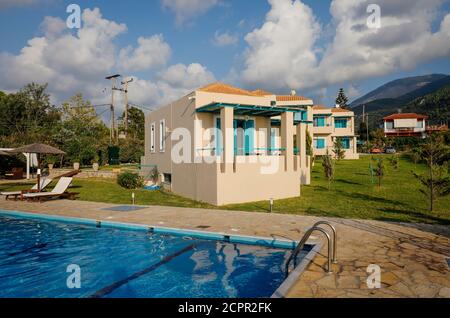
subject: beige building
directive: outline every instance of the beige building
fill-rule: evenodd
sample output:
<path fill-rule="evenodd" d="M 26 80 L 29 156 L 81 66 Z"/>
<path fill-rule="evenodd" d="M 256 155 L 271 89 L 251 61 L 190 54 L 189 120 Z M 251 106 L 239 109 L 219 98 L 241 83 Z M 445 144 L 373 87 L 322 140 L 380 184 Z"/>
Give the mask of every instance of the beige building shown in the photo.
<path fill-rule="evenodd" d="M 328 108 L 324 106 L 313 106 L 313 122 L 312 126 L 313 136 L 313 144 L 314 154 L 317 156 L 321 156 L 326 154 L 328 149 L 329 154 L 333 155 L 334 143 L 338 137 L 341 139 L 345 152 L 345 159 L 360 159 L 357 150 L 357 138 L 355 134 L 355 121 L 354 112 L 337 107 L 333 108 Z"/>
<path fill-rule="evenodd" d="M 199 89 L 178 100 L 150 113 L 146 118 L 145 155 L 142 159 L 143 167 L 155 165 L 162 176 L 164 186 L 179 195 L 217 205 L 294 197 L 300 196 L 300 184 L 310 184 L 310 174 L 309 161 L 306 155 L 306 131 L 308 123 L 312 123 L 312 100 L 297 95 L 279 96 L 261 90 L 249 91 L 220 83 L 215 83 Z"/>

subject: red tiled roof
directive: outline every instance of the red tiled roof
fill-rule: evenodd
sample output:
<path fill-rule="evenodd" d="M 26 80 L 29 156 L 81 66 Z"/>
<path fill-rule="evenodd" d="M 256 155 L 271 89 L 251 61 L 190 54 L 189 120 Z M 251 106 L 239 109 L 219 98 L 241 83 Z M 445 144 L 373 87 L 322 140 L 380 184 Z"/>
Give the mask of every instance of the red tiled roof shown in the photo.
<path fill-rule="evenodd" d="M 315 105 L 311 108 L 313 108 L 313 110 L 321 110 L 328 109 L 328 107 L 321 105 Z"/>
<path fill-rule="evenodd" d="M 249 91 L 239 88 L 226 84 L 218 82 L 216 82 L 203 87 L 197 90 L 200 91 L 214 93 L 231 94 L 236 95 L 253 96 L 257 96 L 257 95 Z"/>
<path fill-rule="evenodd" d="M 429 116 L 413 113 L 397 113 L 399 114 L 395 114 L 382 118 L 385 120 L 406 119 L 427 119 L 428 117 Z"/>
<path fill-rule="evenodd" d="M 276 95 L 272 93 L 261 89 L 258 89 L 251 92 L 252 93 L 258 96 L 263 96 Z"/>
<path fill-rule="evenodd" d="M 331 109 L 332 113 L 339 113 L 350 112 L 354 112 L 351 110 L 340 108 L 333 108 Z"/>
<path fill-rule="evenodd" d="M 276 98 L 277 101 L 282 101 L 280 102 L 289 101 L 302 101 L 309 100 L 311 99 L 302 96 L 292 95 L 277 95 Z"/>

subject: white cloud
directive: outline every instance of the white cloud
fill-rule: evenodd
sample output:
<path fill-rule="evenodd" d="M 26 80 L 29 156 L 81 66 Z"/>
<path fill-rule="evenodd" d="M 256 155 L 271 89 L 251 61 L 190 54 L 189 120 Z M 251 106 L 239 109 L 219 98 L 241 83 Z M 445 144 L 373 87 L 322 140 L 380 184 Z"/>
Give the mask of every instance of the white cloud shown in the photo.
<path fill-rule="evenodd" d="M 197 17 L 205 13 L 213 7 L 219 4 L 219 0 L 162 0 L 162 7 L 170 11 L 175 14 L 176 24 L 180 26 L 196 17 Z"/>
<path fill-rule="evenodd" d="M 248 48 L 244 55 L 244 68 L 241 73 L 243 82 L 250 85 L 276 89 L 281 88 L 313 89 L 330 85 L 352 82 L 371 77 L 384 75 L 400 70 L 409 70 L 424 62 L 441 57 L 450 57 L 450 14 L 446 15 L 442 21 L 439 30 L 433 32 L 431 26 L 436 17 L 442 0 L 431 0 L 426 2 L 418 0 L 403 1 L 399 0 L 380 0 L 376 2 L 381 8 L 381 29 L 369 29 L 366 22 L 369 15 L 366 11 L 369 1 L 341 0 L 333 0 L 329 9 L 334 21 L 326 28 L 319 25 L 313 11 L 301 1 L 269 0 L 271 8 L 262 26 L 254 30 L 246 36 Z M 331 29 L 335 30 L 331 36 L 326 31 Z"/>
<path fill-rule="evenodd" d="M 213 43 L 215 46 L 222 47 L 232 45 L 234 45 L 238 43 L 239 39 L 237 35 L 231 34 L 228 32 L 221 33 L 218 31 L 216 31 L 214 36 Z"/>
<path fill-rule="evenodd" d="M 131 45 L 120 50 L 119 58 L 120 62 L 119 63 L 122 70 L 129 71 L 146 70 L 166 65 L 171 54 L 171 48 L 164 40 L 163 36 L 161 34 L 146 38 L 141 36 L 138 40 L 138 47 L 134 49 Z"/>
<path fill-rule="evenodd" d="M 166 65 L 171 51 L 170 47 L 164 40 L 162 35 L 155 35 L 148 38 L 139 38 L 137 47 L 116 48 L 115 42 L 116 38 L 127 30 L 127 26 L 102 17 L 99 9 L 85 9 L 82 14 L 83 26 L 76 34 L 72 34 L 65 26 L 64 20 L 47 16 L 41 24 L 42 36 L 30 39 L 25 47 L 16 55 L 0 51 L 0 90 L 11 92 L 16 91 L 30 82 L 49 83 L 48 89 L 54 103 L 58 104 L 76 93 L 80 92 L 95 104 L 110 103 L 110 83 L 103 78 L 121 68 L 126 70 L 127 74 L 135 79 L 129 88 L 131 103 L 152 107 L 156 107 L 176 99 L 194 89 L 215 80 L 214 75 L 203 66 L 196 63 L 188 65 L 180 64 L 173 65 L 154 74 L 153 80 L 133 76 L 133 71 L 139 72 Z M 119 114 L 122 109 L 121 96 L 117 93 L 117 108 Z"/>
<path fill-rule="evenodd" d="M 296 88 L 297 75 L 309 76 L 311 70 L 317 63 L 317 58 L 313 48 L 320 31 L 320 27 L 313 14 L 311 9 L 300 1 L 268 0 L 272 8 L 266 17 L 266 21 L 262 27 L 254 30 L 245 37 L 249 47 L 245 55 L 245 67 L 242 74 L 245 83 L 284 88 L 289 87 Z"/>

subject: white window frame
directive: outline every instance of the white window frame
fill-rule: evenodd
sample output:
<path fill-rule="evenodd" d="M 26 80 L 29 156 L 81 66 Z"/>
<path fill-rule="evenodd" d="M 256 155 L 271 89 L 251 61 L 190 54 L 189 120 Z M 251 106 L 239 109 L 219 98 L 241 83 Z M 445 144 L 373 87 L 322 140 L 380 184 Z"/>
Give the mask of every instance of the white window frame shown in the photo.
<path fill-rule="evenodd" d="M 154 121 L 151 125 L 150 130 L 150 151 L 151 153 L 155 153 L 156 151 L 156 124 Z"/>
<path fill-rule="evenodd" d="M 165 144 L 166 128 L 166 124 L 164 119 L 161 119 L 159 123 L 159 132 L 160 130 L 159 137 L 159 148 L 160 152 L 165 152 Z"/>

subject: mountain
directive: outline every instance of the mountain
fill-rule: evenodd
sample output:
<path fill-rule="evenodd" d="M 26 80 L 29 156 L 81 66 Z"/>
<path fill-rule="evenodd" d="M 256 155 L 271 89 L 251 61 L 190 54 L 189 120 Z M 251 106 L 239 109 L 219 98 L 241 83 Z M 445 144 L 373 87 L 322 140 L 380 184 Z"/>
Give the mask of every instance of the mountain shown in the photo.
<path fill-rule="evenodd" d="M 363 105 L 359 105 L 352 108 L 357 116 L 358 124 L 362 118 L 361 114 L 365 111 L 366 114 L 369 114 L 370 120 L 369 120 L 371 128 L 378 127 L 382 122 L 382 118 L 388 115 L 399 112 L 407 113 L 414 112 L 428 115 L 431 123 L 436 124 L 446 123 L 450 122 L 450 76 L 445 76 L 417 89 L 395 98 L 385 98 L 373 100 L 368 102 Z"/>
<path fill-rule="evenodd" d="M 387 99 L 395 99 L 399 97 L 404 96 L 413 92 L 421 89 L 435 82 L 446 78 L 449 75 L 439 74 L 431 74 L 429 75 L 411 77 L 399 79 L 390 82 L 359 98 L 351 103 L 349 107 L 356 107 L 360 105 L 369 103 L 376 100 Z"/>

